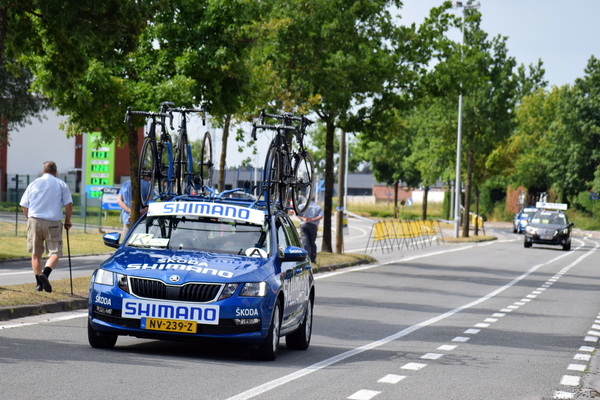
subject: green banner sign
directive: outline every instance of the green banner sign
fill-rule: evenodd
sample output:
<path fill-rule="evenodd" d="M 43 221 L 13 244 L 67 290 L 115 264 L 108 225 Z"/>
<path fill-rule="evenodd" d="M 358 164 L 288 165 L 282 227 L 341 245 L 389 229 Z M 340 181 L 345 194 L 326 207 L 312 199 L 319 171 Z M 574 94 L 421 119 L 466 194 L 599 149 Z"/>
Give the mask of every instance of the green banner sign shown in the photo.
<path fill-rule="evenodd" d="M 112 187 L 114 183 L 115 145 L 114 141 L 108 144 L 98 142 L 100 136 L 99 132 L 87 133 L 86 152 L 86 191 L 88 198 L 100 198 L 102 195 L 102 188 L 108 186 Z"/>

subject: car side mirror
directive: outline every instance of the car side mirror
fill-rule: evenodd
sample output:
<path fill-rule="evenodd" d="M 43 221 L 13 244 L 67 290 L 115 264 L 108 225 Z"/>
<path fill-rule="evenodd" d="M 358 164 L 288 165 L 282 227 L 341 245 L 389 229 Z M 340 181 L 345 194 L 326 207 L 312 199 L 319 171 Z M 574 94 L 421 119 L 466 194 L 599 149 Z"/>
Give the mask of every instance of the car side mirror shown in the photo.
<path fill-rule="evenodd" d="M 308 255 L 307 251 L 304 249 L 299 247 L 293 246 L 289 246 L 284 250 L 283 255 L 283 260 L 286 261 L 303 261 L 307 259 Z"/>
<path fill-rule="evenodd" d="M 106 246 L 114 248 L 118 248 L 120 245 L 119 243 L 121 234 L 118 232 L 113 232 L 103 235 L 103 241 Z"/>
<path fill-rule="evenodd" d="M 573 227 L 575 225 L 574 222 L 570 222 L 572 223 L 569 223 L 569 227 Z"/>

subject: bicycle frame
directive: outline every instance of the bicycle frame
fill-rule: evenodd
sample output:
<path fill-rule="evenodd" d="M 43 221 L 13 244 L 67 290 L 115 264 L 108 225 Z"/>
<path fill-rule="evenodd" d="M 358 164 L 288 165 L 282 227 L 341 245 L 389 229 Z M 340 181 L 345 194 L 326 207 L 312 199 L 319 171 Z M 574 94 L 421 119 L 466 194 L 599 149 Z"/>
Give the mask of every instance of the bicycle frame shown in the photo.
<path fill-rule="evenodd" d="M 161 112 L 133 111 L 128 107 L 125 117 L 127 124 L 132 128 L 131 115 L 139 115 L 151 120 L 149 128 L 145 129 L 146 133 L 140 157 L 140 164 L 138 167 L 138 177 L 140 181 L 145 177 L 150 177 L 150 191 L 154 190 L 155 181 L 159 189 L 162 189 L 163 178 L 166 178 L 166 184 L 165 191 L 159 190 L 158 197 L 172 194 L 173 158 L 173 151 L 170 136 L 166 128 L 166 118 L 170 119 L 172 124 L 172 114 L 164 112 L 172 103 L 165 102 L 161 104 Z M 166 147 L 168 162 L 166 174 L 162 169 L 162 149 Z M 150 201 L 156 199 L 156 196 L 151 196 L 155 193 L 148 193 L 148 198 L 142 198 L 142 204 L 146 206 Z M 150 151 L 150 167 L 143 165 L 143 160 L 145 155 L 148 150 Z M 156 140 L 156 126 L 161 125 L 163 129 L 159 141 Z"/>
<path fill-rule="evenodd" d="M 187 128 L 187 113 L 194 112 L 202 112 L 202 123 L 204 127 L 206 123 L 205 111 L 205 107 L 203 104 L 200 109 L 188 109 L 184 107 L 176 108 L 168 108 L 168 113 L 177 112 L 181 114 L 181 122 L 179 128 L 179 135 L 177 147 L 177 154 L 175 167 L 176 171 L 176 189 L 178 195 L 186 194 L 190 194 L 191 190 L 199 190 L 203 189 L 196 184 L 193 169 L 193 160 L 191 146 L 188 141 Z"/>
<path fill-rule="evenodd" d="M 291 114 L 268 114 L 262 109 L 259 118 L 259 123 L 254 123 L 251 135 L 253 139 L 257 140 L 256 129 L 269 129 L 277 132 L 271 143 L 267 154 L 263 178 L 263 196 L 271 213 L 274 209 L 278 194 L 279 200 L 277 205 L 283 209 L 289 208 L 287 201 L 291 191 L 293 207 L 297 212 L 303 212 L 308 202 L 304 202 L 305 207 L 300 207 L 299 196 L 303 195 L 303 190 L 309 189 L 308 196 L 312 195 L 312 179 L 314 167 L 312 158 L 304 146 L 303 140 L 306 127 L 314 122 L 303 116 L 296 117 Z M 292 151 L 287 138 L 286 132 L 293 132 L 299 149 Z M 281 119 L 281 125 L 268 125 L 263 123 L 265 118 Z M 297 173 L 302 170 L 308 179 L 298 178 Z M 300 122 L 300 126 L 295 125 L 294 122 Z M 273 182 L 277 181 L 277 190 Z M 273 193 L 276 189 L 279 193 Z"/>

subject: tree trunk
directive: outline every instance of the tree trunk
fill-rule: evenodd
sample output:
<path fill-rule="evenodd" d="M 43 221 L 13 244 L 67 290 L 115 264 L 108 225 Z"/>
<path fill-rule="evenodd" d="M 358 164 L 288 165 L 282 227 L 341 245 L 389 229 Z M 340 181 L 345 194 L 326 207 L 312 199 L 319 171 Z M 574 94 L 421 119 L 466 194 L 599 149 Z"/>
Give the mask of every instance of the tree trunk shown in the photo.
<path fill-rule="evenodd" d="M 218 192 L 223 192 L 225 189 L 225 178 L 226 166 L 227 146 L 229 131 L 230 130 L 231 114 L 225 116 L 223 128 L 222 139 L 222 146 L 219 164 L 218 188 Z"/>
<path fill-rule="evenodd" d="M 446 209 L 445 218 L 446 220 L 450 220 L 450 216 L 452 209 L 453 200 L 452 199 L 452 183 L 450 180 L 448 183 L 448 190 L 445 195 L 445 198 L 447 198 L 447 205 Z M 448 193 L 449 191 L 449 195 L 448 197 Z"/>
<path fill-rule="evenodd" d="M 397 219 L 398 217 L 398 192 L 399 180 L 398 180 L 394 182 L 394 218 Z"/>
<path fill-rule="evenodd" d="M 131 189 L 132 198 L 131 205 L 130 221 L 132 225 L 138 220 L 140 216 L 141 200 L 139 174 L 138 170 L 139 166 L 138 141 L 139 135 L 138 130 L 133 127 L 130 127 L 128 137 L 130 171 Z"/>
<path fill-rule="evenodd" d="M 478 184 L 477 186 L 476 184 L 474 188 L 475 196 L 475 212 L 478 217 L 479 215 L 479 194 L 480 196 Z M 479 227 L 478 222 L 479 222 L 478 218 L 476 218 L 475 223 L 475 228 L 474 232 L 477 237 L 479 233 Z"/>
<path fill-rule="evenodd" d="M 326 120 L 326 139 L 325 143 L 326 147 L 325 164 L 325 185 L 324 208 L 322 250 L 324 252 L 332 252 L 332 238 L 331 231 L 332 225 L 331 221 L 332 211 L 332 202 L 334 187 L 334 143 L 335 131 L 334 118 L 332 116 Z"/>
<path fill-rule="evenodd" d="M 428 199 L 429 186 L 424 186 L 423 200 L 422 205 L 422 219 L 424 222 L 427 218 L 427 215 Z"/>
<path fill-rule="evenodd" d="M 465 190 L 464 210 L 463 219 L 463 228 L 462 237 L 464 238 L 469 237 L 470 215 L 471 190 L 472 182 L 473 158 L 474 158 L 473 151 L 469 150 L 467 153 L 467 172 Z"/>

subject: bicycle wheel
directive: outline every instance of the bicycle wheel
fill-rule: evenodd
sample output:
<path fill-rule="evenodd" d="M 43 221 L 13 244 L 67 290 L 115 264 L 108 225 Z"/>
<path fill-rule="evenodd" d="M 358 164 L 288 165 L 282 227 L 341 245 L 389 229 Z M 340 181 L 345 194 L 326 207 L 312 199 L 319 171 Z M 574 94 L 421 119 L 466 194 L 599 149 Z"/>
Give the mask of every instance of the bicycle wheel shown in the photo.
<path fill-rule="evenodd" d="M 290 205 L 288 203 L 291 196 L 293 176 L 293 169 L 292 162 L 289 156 L 283 152 L 279 152 L 280 156 L 281 173 L 279 187 L 279 205 L 283 210 Z"/>
<path fill-rule="evenodd" d="M 275 147 L 271 146 L 267 154 L 267 155 L 263 172 L 263 185 L 262 189 L 269 215 L 272 215 L 274 211 L 279 192 L 279 165 L 280 157 L 279 150 Z"/>
<path fill-rule="evenodd" d="M 140 159 L 138 167 L 138 181 L 141 182 L 144 178 L 149 177 L 150 189 L 147 193 L 140 193 L 142 206 L 146 207 L 154 196 L 153 190 L 156 180 L 155 155 L 156 154 L 155 143 L 151 138 L 145 137 L 140 155 Z"/>
<path fill-rule="evenodd" d="M 182 132 L 179 137 L 177 149 L 176 162 L 175 176 L 176 182 L 175 188 L 178 195 L 189 194 L 189 185 L 187 184 L 188 178 L 188 166 L 189 150 L 187 140 L 187 133 Z"/>
<path fill-rule="evenodd" d="M 199 164 L 200 170 L 201 186 L 206 186 L 212 188 L 213 166 L 214 166 L 213 160 L 212 141 L 210 133 L 206 132 L 203 139 L 201 153 L 201 159 Z M 202 187 L 200 191 L 203 191 Z"/>
<path fill-rule="evenodd" d="M 295 212 L 298 214 L 305 212 L 308 207 L 314 189 L 313 185 L 314 171 L 314 163 L 311 156 L 308 152 L 304 151 L 300 154 L 294 156 L 294 181 L 292 185 L 292 201 Z"/>

